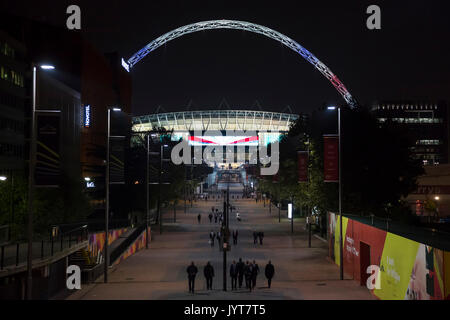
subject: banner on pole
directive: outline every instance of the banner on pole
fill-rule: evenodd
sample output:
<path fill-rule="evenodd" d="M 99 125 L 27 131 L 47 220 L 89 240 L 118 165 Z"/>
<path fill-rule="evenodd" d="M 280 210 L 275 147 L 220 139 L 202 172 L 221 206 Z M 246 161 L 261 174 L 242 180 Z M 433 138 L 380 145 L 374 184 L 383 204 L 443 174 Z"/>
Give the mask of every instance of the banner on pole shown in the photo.
<path fill-rule="evenodd" d="M 36 154 L 35 177 L 35 185 L 45 187 L 57 187 L 60 185 L 61 171 L 60 148 L 61 150 L 61 135 L 60 114 L 59 112 L 51 113 L 42 113 L 36 112 Z"/>
<path fill-rule="evenodd" d="M 297 152 L 298 156 L 298 182 L 307 182 L 308 180 L 308 151 L 299 151 Z"/>
<path fill-rule="evenodd" d="M 337 135 L 324 135 L 324 182 L 339 182 L 339 140 Z"/>

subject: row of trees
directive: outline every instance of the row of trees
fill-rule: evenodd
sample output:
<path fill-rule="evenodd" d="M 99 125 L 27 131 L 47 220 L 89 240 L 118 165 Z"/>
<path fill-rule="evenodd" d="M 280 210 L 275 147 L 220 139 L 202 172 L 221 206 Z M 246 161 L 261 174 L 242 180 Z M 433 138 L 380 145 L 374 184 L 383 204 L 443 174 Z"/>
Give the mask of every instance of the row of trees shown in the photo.
<path fill-rule="evenodd" d="M 149 193 L 149 208 L 154 210 L 157 206 L 158 200 L 161 193 L 161 205 L 164 207 L 175 207 L 180 201 L 184 201 L 185 193 L 188 200 L 192 197 L 195 189 L 202 181 L 207 174 L 211 173 L 211 169 L 204 165 L 189 166 L 183 165 L 176 165 L 171 161 L 166 161 L 162 162 L 161 185 L 159 181 L 160 156 L 151 155 L 149 163 L 149 178 L 150 182 Z M 127 162 L 129 163 L 127 184 L 131 186 L 129 190 L 130 194 L 129 198 L 134 211 L 144 214 L 146 210 L 146 189 L 145 185 L 146 179 L 147 153 L 147 146 L 146 135 L 138 135 L 134 137 L 133 147 L 128 152 L 129 158 Z M 153 128 L 154 138 L 150 140 L 150 152 L 159 153 L 162 146 L 168 146 L 163 148 L 163 159 L 170 159 L 170 154 L 172 149 L 179 141 L 172 141 L 172 131 L 167 131 L 163 128 Z"/>
<path fill-rule="evenodd" d="M 92 210 L 88 197 L 84 191 L 83 183 L 79 181 L 73 181 L 68 178 L 63 176 L 61 186 L 57 188 L 35 188 L 33 204 L 34 212 L 34 232 L 36 238 L 44 238 L 48 237 L 51 231 L 51 226 L 61 224 L 72 223 L 85 220 Z M 0 183 L 0 225 L 9 225 L 10 227 L 12 240 L 24 240 L 26 236 L 26 229 L 28 222 L 28 181 L 24 174 L 16 172 L 14 176 L 14 185 L 10 182 L 11 180 Z"/>
<path fill-rule="evenodd" d="M 379 123 L 373 115 L 365 108 L 341 109 L 342 177 L 342 209 L 344 214 L 371 215 L 409 222 L 413 222 L 415 218 L 408 206 L 401 199 L 416 189 L 416 178 L 424 172 L 421 162 L 411 157 L 407 132 L 393 122 Z M 293 198 L 295 207 L 308 207 L 323 215 L 328 211 L 338 211 L 338 183 L 325 183 L 323 177 L 323 135 L 337 133 L 336 122 L 336 113 L 321 111 L 317 111 L 308 120 L 302 116 L 294 123 L 289 132 L 280 142 L 280 167 L 277 180 L 267 176 L 260 181 L 260 189 L 276 200 L 280 191 L 281 200 Z M 298 183 L 297 154 L 299 150 L 309 151 L 309 183 Z"/>

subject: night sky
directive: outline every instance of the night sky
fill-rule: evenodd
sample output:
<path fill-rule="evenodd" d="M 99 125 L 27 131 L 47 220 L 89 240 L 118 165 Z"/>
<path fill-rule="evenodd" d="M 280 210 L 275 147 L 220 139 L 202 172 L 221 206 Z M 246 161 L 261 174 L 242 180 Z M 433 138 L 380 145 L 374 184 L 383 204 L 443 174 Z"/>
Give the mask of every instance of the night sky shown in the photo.
<path fill-rule="evenodd" d="M 446 1 L 291 1 L 162 1 L 27 1 L 11 0 L 1 2 L 1 10 L 17 15 L 35 18 L 65 28 L 66 6 L 77 3 L 82 9 L 82 31 L 102 52 L 117 51 L 126 59 L 152 40 L 169 31 L 186 24 L 213 19 L 243 20 L 266 26 L 287 35 L 311 52 L 337 75 L 354 97 L 362 104 L 369 105 L 375 101 L 394 100 L 450 101 L 450 11 Z M 166 111 L 184 110 L 190 102 L 192 109 L 217 109 L 224 99 L 231 109 L 257 109 L 256 100 L 263 110 L 286 111 L 286 106 L 290 106 L 294 112 L 307 112 L 326 104 L 345 103 L 340 95 L 325 78 L 298 54 L 277 42 L 258 34 L 237 30 L 210 30 L 187 35 L 172 41 L 148 55 L 132 69 L 133 85 L 133 114 L 138 115 L 154 112 L 159 105 Z M 372 3 L 381 6 L 382 29 L 373 31 L 366 28 L 366 7 Z M 225 102 L 221 109 L 227 109 Z"/>

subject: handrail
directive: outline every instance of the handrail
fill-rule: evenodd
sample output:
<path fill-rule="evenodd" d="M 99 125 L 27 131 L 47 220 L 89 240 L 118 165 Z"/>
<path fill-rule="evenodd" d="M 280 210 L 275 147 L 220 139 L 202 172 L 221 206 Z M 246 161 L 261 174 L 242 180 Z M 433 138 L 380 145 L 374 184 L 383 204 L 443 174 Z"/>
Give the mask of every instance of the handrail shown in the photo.
<path fill-rule="evenodd" d="M 145 229 L 146 226 L 147 225 L 143 224 L 138 227 L 121 243 L 112 251 L 110 255 L 109 264 L 112 265 L 128 247 L 140 236 Z"/>

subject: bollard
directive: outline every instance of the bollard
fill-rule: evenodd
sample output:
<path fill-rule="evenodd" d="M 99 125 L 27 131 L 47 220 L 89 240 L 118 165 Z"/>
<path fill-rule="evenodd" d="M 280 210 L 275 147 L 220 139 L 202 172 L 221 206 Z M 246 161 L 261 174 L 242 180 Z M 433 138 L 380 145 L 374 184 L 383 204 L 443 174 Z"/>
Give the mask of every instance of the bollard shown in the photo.
<path fill-rule="evenodd" d="M 19 262 L 19 248 L 20 244 L 18 243 L 17 242 L 16 249 L 16 266 L 18 266 Z"/>
<path fill-rule="evenodd" d="M 1 249 L 1 257 L 0 266 L 0 270 L 3 270 L 4 262 L 4 246 L 2 246 Z"/>

